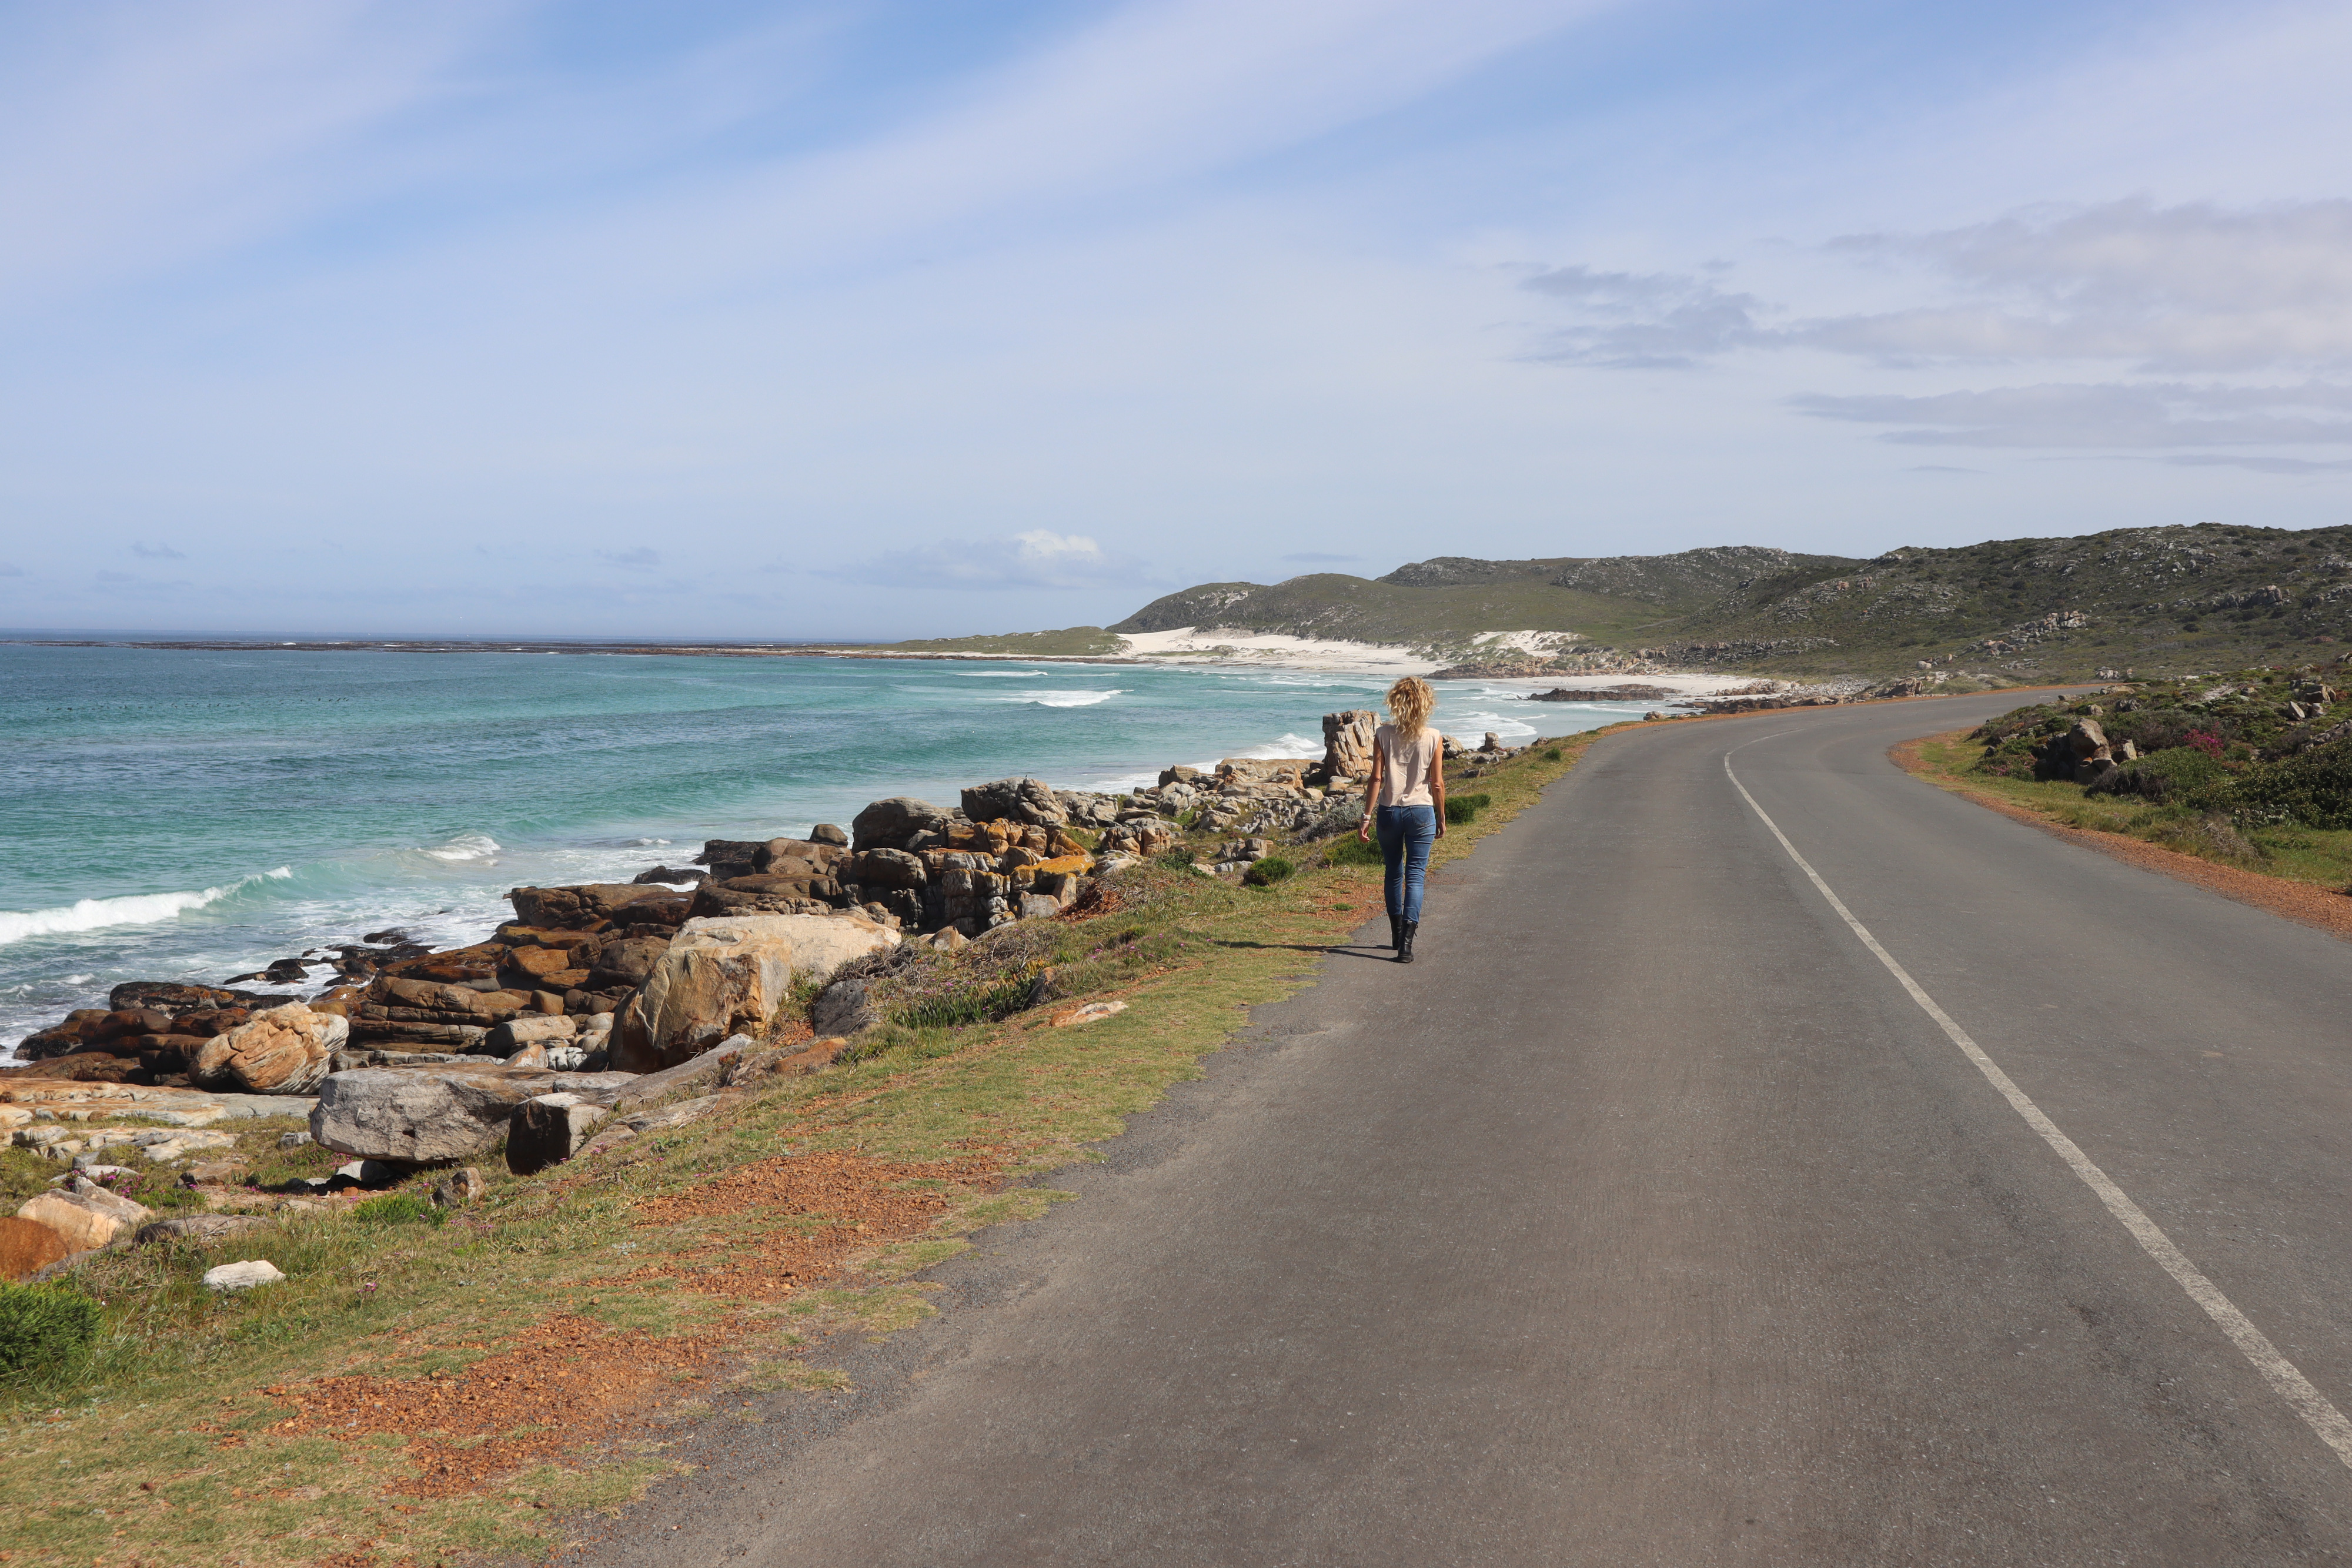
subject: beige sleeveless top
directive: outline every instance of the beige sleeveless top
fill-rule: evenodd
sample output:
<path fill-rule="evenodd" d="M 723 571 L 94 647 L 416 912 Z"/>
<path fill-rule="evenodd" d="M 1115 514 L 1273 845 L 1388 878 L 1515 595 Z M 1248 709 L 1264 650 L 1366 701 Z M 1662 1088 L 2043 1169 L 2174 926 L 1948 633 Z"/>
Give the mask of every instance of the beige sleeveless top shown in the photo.
<path fill-rule="evenodd" d="M 1404 805 L 1434 806 L 1430 777 L 1442 753 L 1443 737 L 1433 726 L 1426 725 L 1412 741 L 1404 740 L 1391 723 L 1379 726 L 1374 737 L 1382 763 L 1381 788 L 1372 807 Z"/>

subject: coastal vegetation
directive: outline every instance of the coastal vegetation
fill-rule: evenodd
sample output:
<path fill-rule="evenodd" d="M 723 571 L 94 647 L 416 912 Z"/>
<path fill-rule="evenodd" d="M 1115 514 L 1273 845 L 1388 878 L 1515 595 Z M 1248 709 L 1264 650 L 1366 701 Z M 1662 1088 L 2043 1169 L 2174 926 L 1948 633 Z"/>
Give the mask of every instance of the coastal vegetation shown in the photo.
<path fill-rule="evenodd" d="M 2296 670 L 2258 667 L 2189 680 L 2117 685 L 2085 700 L 2041 702 L 2013 710 L 1971 730 L 1931 737 L 1911 747 L 1906 762 L 1937 782 L 2073 829 L 2121 836 L 2244 872 L 2337 890 L 2352 881 L 2352 714 L 2336 685 L 2346 677 L 2342 662 Z"/>
<path fill-rule="evenodd" d="M 1950 549 L 1897 548 L 1868 559 L 1801 554 L 1765 547 L 1717 547 L 1664 555 L 1498 560 L 1448 557 L 1409 564 L 1377 579 L 1317 572 L 1268 585 L 1239 580 L 1202 584 L 1159 598 L 1108 629 L 1035 633 L 1034 645 L 1002 637 L 897 646 L 1045 653 L 1047 639 L 1074 652 L 1117 653 L 1120 637 L 1195 628 L 1393 645 L 1476 673 L 1529 674 L 1689 670 L 1881 677 L 1923 668 L 2029 685 L 2061 679 L 2156 676 L 2331 657 L 2352 635 L 2352 526 L 2296 531 L 2205 522 L 2192 525 L 2111 529 L 2077 538 L 2004 539 Z M 1502 645 L 1512 632 L 1540 645 Z"/>
<path fill-rule="evenodd" d="M 888 645 L 891 651 L 910 653 L 927 653 L 1043 657 L 1116 656 L 1123 651 L 1125 640 L 1097 626 L 1081 626 L 1044 632 L 907 641 Z"/>
<path fill-rule="evenodd" d="M 1230 859 L 1236 815 L 1260 796 L 1222 794 L 1194 778 L 1192 831 L 1163 817 L 1129 863 L 1098 877 L 1055 915 L 997 924 L 973 940 L 905 941 L 800 982 L 720 1083 L 681 1088 L 698 1113 L 522 1176 L 488 1149 L 461 1180 L 444 1168 L 335 1180 L 339 1161 L 289 1115 L 235 1121 L 231 1144 L 207 1151 L 205 1181 L 132 1144 L 106 1150 L 124 1192 L 231 1193 L 177 1209 L 179 1228 L 86 1256 L 37 1294 L 51 1317 L 90 1327 L 0 1375 L 0 1487 L 11 1564 L 128 1562 L 390 1564 L 541 1554 L 682 1466 L 678 1448 L 698 1422 L 762 1422 L 842 1395 L 846 1350 L 935 1316 L 941 1294 L 921 1271 L 965 1249 L 980 1227 L 1037 1220 L 1066 1197 L 1050 1181 L 1200 1067 L 1253 1006 L 1288 994 L 1380 907 L 1379 874 L 1350 833 L 1296 833 L 1244 862 Z M 1439 864 L 1466 854 L 1575 765 L 1594 734 L 1455 765 L 1483 809 L 1436 846 Z M 856 985 L 866 1021 L 837 1051 L 811 1051 L 816 1017 Z M 22 1146 L 0 1152 L 0 1176 L 13 1197 L 49 1189 L 58 1165 Z M 221 1266 L 264 1258 L 283 1280 L 247 1291 L 207 1286 Z M 541 920 L 563 890 L 524 890 Z"/>

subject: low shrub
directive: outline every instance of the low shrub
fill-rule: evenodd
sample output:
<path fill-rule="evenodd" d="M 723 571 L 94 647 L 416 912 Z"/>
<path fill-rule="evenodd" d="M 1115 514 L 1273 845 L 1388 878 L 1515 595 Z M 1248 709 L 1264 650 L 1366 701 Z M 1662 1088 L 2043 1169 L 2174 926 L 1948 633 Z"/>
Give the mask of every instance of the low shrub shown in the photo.
<path fill-rule="evenodd" d="M 2291 758 L 2252 768 L 2236 782 L 2231 800 L 2245 814 L 2257 820 L 2292 821 L 2317 830 L 2352 829 L 2352 736 L 2303 751 Z"/>
<path fill-rule="evenodd" d="M 1560 747 L 1548 747 L 1541 755 L 1544 760 L 1557 762 L 1563 759 L 1563 753 Z"/>
<path fill-rule="evenodd" d="M 2086 793 L 2137 797 L 2161 804 L 2176 804 L 2202 809 L 2216 809 L 2226 800 L 2232 781 L 2231 775 L 2212 754 L 2199 747 L 2182 746 L 2158 751 L 2123 765 L 2115 772 L 2087 787 Z"/>
<path fill-rule="evenodd" d="M 1325 863 L 1337 865 L 1381 866 L 1386 862 L 1376 841 L 1365 842 L 1351 832 L 1331 843 L 1323 852 Z"/>
<path fill-rule="evenodd" d="M 2123 740 L 2131 740 L 2145 756 L 2189 744 L 2192 732 L 2206 732 L 2224 740 L 2231 738 L 2227 722 L 2211 715 L 2189 713 L 2177 708 L 2152 708 L 2116 713 L 2103 721 L 2103 727 L 2111 743 L 2119 746 Z"/>
<path fill-rule="evenodd" d="M 431 1203 L 427 1197 L 414 1193 L 394 1191 L 384 1193 L 364 1200 L 352 1208 L 351 1217 L 354 1222 L 369 1225 L 419 1223 L 436 1226 L 444 1225 L 447 1217 L 446 1211 Z"/>
<path fill-rule="evenodd" d="M 1478 812 L 1491 804 L 1491 794 L 1449 795 L 1445 804 L 1445 820 L 1448 825 L 1465 825 L 1474 821 Z"/>
<path fill-rule="evenodd" d="M 1256 886 L 1269 886 L 1293 874 L 1297 867 L 1289 861 L 1282 857 L 1270 855 L 1253 863 L 1243 875 L 1244 883 Z"/>
<path fill-rule="evenodd" d="M 1042 921 L 999 928 L 950 959 L 935 958 L 908 967 L 894 977 L 891 993 L 893 1020 L 907 1030 L 938 1030 L 1000 1020 L 1037 1004 L 1067 933 Z"/>
<path fill-rule="evenodd" d="M 68 1286 L 0 1284 L 0 1375 L 14 1375 L 51 1366 L 75 1358 L 86 1351 L 97 1336 L 101 1322 L 100 1304 Z"/>

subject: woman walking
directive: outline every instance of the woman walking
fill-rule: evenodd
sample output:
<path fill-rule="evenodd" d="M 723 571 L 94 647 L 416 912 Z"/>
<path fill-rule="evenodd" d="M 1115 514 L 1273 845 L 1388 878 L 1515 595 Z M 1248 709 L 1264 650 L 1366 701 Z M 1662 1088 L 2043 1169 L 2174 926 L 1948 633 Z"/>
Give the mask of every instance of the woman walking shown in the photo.
<path fill-rule="evenodd" d="M 1392 721 L 1377 727 L 1364 812 L 1359 826 L 1360 841 L 1370 842 L 1375 831 L 1385 862 L 1384 896 L 1397 963 L 1411 963 L 1421 915 L 1426 868 L 1433 841 L 1445 833 L 1443 737 L 1426 723 L 1436 700 L 1432 686 L 1418 677 L 1405 677 L 1393 684 L 1385 696 Z"/>

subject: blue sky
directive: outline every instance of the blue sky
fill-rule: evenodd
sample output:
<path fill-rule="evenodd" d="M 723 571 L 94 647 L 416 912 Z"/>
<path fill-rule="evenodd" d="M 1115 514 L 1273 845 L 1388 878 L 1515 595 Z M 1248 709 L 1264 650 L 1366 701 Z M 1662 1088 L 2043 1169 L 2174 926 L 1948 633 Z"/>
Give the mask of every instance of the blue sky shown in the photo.
<path fill-rule="evenodd" d="M 1108 622 L 1173 586 L 1333 569 L 1376 574 L 1423 556 L 1646 553 L 1738 542 L 1844 553 L 2210 518 L 2289 528 L 2340 522 L 2352 488 L 2351 12 L 2339 5 L 1601 4 L 1599 0 L 1171 0 L 1160 4 L 532 4 L 523 0 L 0 4 L 0 625 L 387 634 L 898 637 Z"/>

